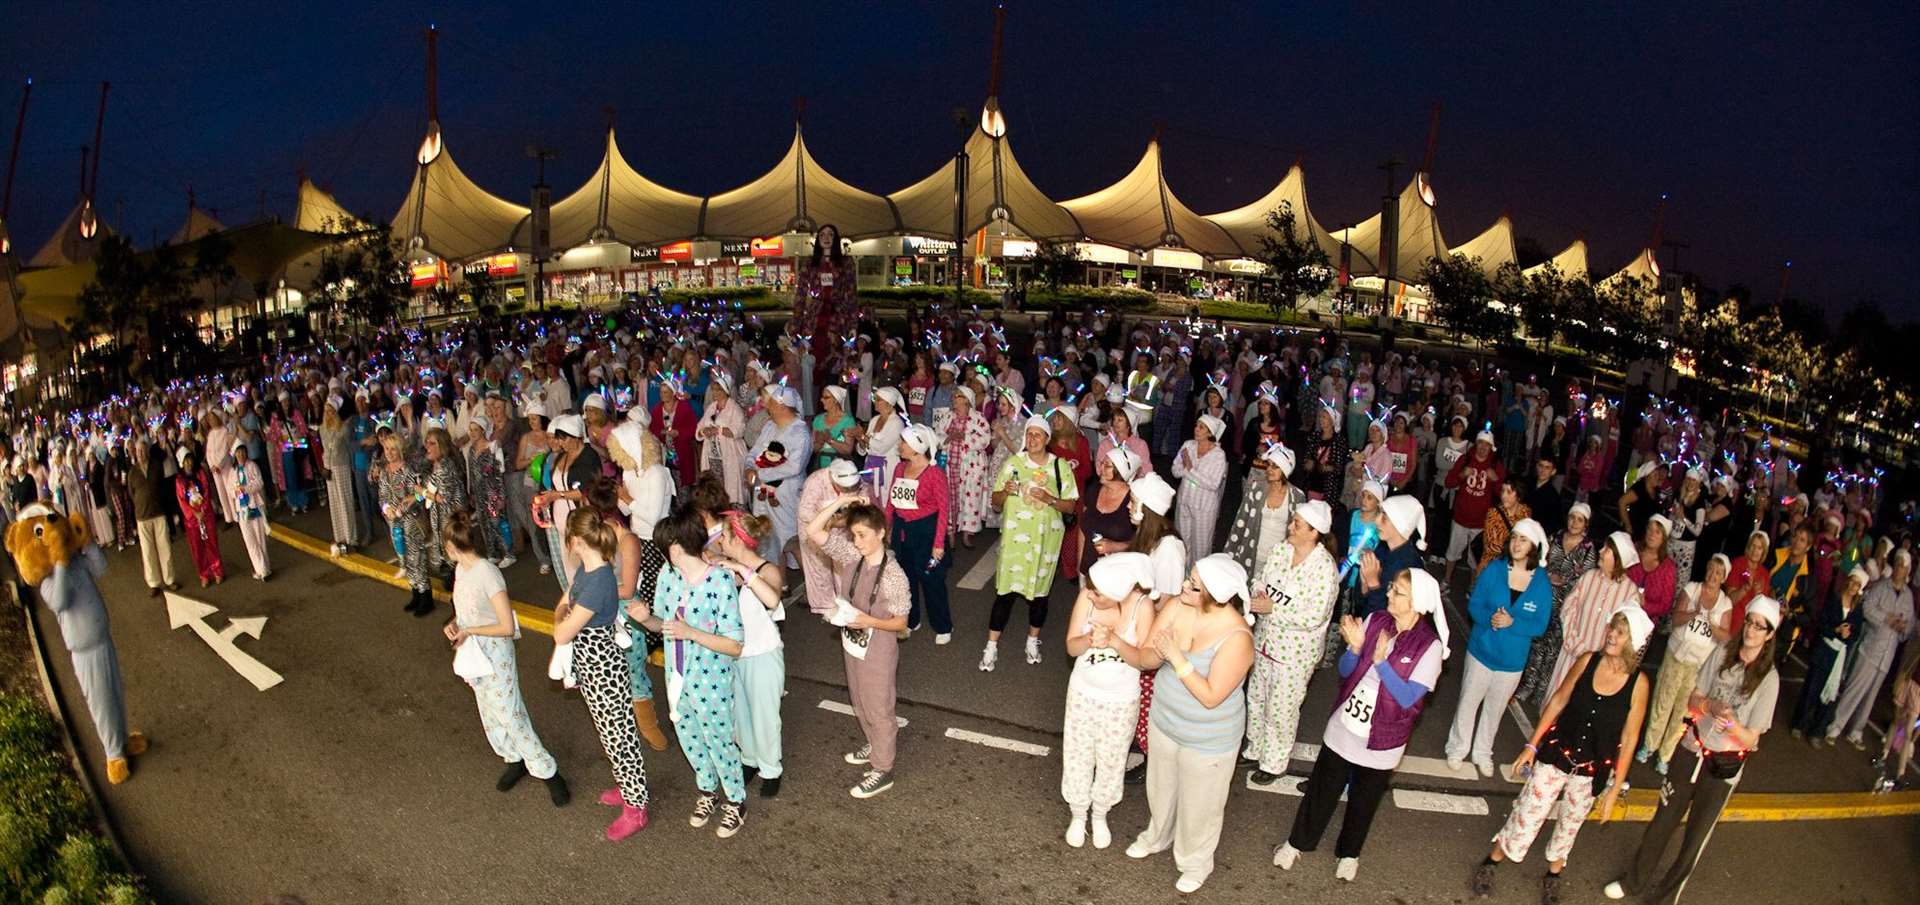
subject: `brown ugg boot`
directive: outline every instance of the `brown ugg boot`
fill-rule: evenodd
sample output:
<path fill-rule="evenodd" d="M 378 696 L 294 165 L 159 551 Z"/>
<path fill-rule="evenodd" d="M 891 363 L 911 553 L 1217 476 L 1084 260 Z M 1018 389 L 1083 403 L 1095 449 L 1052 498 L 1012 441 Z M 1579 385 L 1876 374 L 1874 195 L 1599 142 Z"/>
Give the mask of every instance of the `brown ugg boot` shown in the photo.
<path fill-rule="evenodd" d="M 110 759 L 107 763 L 107 776 L 110 784 L 116 785 L 124 783 L 130 777 L 129 763 L 125 757 Z"/>
<path fill-rule="evenodd" d="M 136 730 L 129 733 L 124 745 L 125 754 L 137 756 L 145 753 L 148 747 L 148 741 L 144 734 Z"/>
<path fill-rule="evenodd" d="M 633 700 L 633 707 L 638 730 L 649 747 L 655 751 L 665 751 L 668 746 L 668 741 L 659 724 L 652 698 Z"/>

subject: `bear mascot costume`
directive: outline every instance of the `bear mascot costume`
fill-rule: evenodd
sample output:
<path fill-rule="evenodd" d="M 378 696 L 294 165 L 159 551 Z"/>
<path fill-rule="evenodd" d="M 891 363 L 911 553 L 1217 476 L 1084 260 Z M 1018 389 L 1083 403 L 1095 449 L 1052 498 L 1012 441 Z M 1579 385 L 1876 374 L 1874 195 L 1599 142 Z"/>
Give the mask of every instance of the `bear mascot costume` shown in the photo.
<path fill-rule="evenodd" d="M 24 507 L 6 533 L 6 548 L 14 559 L 22 579 L 39 590 L 41 598 L 55 614 L 106 758 L 108 781 L 117 785 L 129 778 L 128 756 L 141 754 L 147 746 L 143 734 L 127 731 L 122 683 L 115 647 L 110 634 L 107 608 L 95 581 L 106 569 L 105 555 L 90 537 L 86 525 L 37 503 Z"/>

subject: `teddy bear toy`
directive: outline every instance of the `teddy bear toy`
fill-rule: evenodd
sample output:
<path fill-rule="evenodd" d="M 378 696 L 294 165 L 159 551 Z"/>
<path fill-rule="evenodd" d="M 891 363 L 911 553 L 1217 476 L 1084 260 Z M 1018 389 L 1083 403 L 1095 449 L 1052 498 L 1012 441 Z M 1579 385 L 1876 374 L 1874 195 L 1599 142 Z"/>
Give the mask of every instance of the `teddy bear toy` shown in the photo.
<path fill-rule="evenodd" d="M 43 601 L 55 614 L 107 762 L 108 782 L 122 784 L 130 775 L 128 756 L 144 753 L 148 743 L 142 733 L 127 730 L 121 674 L 109 626 L 108 612 L 95 580 L 107 569 L 104 553 L 92 541 L 85 523 L 62 515 L 39 503 L 23 507 L 5 534 L 6 548 L 13 557 L 23 580 L 37 588 Z"/>

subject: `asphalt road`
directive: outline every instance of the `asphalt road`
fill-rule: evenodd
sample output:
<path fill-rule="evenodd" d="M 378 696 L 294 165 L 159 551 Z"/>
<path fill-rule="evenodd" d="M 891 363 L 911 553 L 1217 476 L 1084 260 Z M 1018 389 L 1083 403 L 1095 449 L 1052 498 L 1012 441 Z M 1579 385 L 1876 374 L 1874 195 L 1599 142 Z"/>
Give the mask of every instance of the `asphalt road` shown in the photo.
<path fill-rule="evenodd" d="M 611 845 L 599 835 L 613 813 L 592 800 L 612 782 L 582 702 L 543 676 L 550 641 L 530 632 L 520 645 L 523 687 L 533 722 L 574 787 L 574 804 L 556 810 L 534 780 L 504 795 L 492 787 L 501 766 L 485 742 L 468 688 L 452 674 L 440 621 L 403 614 L 406 593 L 274 544 L 275 578 L 263 585 L 243 577 L 201 592 L 175 550 L 186 593 L 221 610 L 206 620 L 216 632 L 232 617 L 268 617 L 262 636 L 237 643 L 285 679 L 258 692 L 187 628 L 169 630 L 164 604 L 145 595 L 135 553 L 114 554 L 106 584 L 133 722 L 154 741 L 126 785 L 106 788 L 107 807 L 157 895 L 173 903 L 250 903 L 289 893 L 313 903 L 621 902 L 689 894 L 710 898 L 856 902 L 1168 902 L 1177 873 L 1168 854 L 1131 862 L 1120 850 L 1147 822 L 1142 792 L 1134 786 L 1112 816 L 1116 845 L 1105 851 L 1066 848 L 1056 747 L 1068 666 L 1057 618 L 1048 629 L 1047 662 L 1028 667 L 1010 636 L 995 674 L 976 671 L 988 593 L 956 593 L 957 640 L 944 648 L 918 633 L 903 655 L 901 764 L 895 789 L 866 803 L 845 794 L 858 775 L 839 756 L 860 743 L 853 719 L 819 705 L 847 700 L 836 644 L 801 612 L 788 627 L 787 782 L 778 800 L 750 799 L 746 829 L 729 841 L 685 824 L 696 793 L 678 749 L 647 756 L 655 822 L 635 838 Z M 1466 881 L 1518 787 L 1503 783 L 1402 772 L 1398 788 L 1452 793 L 1441 799 L 1390 799 L 1377 820 L 1355 885 L 1332 879 L 1331 842 L 1288 874 L 1269 865 L 1299 799 L 1238 787 L 1230 799 L 1216 873 L 1196 899 L 1218 901 L 1466 902 Z M 1920 856 L 1920 817 L 1810 823 L 1720 825 L 1689 889 L 1688 901 L 1911 902 Z M 1754 759 L 1748 788 L 1778 790 L 1809 783 L 1830 791 L 1862 789 L 1866 758 L 1848 749 L 1814 752 L 1780 734 Z M 1566 902 L 1601 901 L 1597 888 L 1625 866 L 1644 825 L 1588 825 L 1574 854 Z M 1438 758 L 1457 683 L 1443 682 L 1411 745 L 1413 754 Z M 1537 902 L 1538 847 L 1530 863 L 1504 871 L 1494 902 Z M 517 598 L 544 603 L 556 595 L 527 559 L 510 576 Z M 1305 704 L 1305 741 L 1315 742 L 1333 693 L 1322 677 Z M 1047 748 L 1045 756 L 949 738 L 953 729 Z M 236 534 L 222 533 L 229 564 L 245 562 Z M 69 666 L 56 656 L 61 687 L 79 705 Z M 1505 721 L 1498 751 L 1516 750 L 1520 731 Z M 984 551 L 961 552 L 954 571 L 961 576 Z M 93 769 L 99 771 L 97 746 L 83 727 Z M 299 526 L 325 537 L 323 524 L 310 516 Z M 50 613 L 39 621 L 59 650 Z"/>

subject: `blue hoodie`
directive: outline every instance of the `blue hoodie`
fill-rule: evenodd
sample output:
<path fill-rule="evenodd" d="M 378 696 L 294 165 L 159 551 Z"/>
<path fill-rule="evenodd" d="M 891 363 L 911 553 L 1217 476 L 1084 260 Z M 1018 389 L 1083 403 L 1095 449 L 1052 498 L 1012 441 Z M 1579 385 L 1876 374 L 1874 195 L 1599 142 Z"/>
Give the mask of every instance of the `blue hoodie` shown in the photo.
<path fill-rule="evenodd" d="M 1536 568 L 1526 589 L 1515 601 L 1508 587 L 1509 561 L 1505 556 L 1492 561 L 1478 576 L 1472 588 L 1469 604 L 1469 615 L 1473 624 L 1468 643 L 1468 651 L 1478 662 L 1494 672 L 1519 672 L 1525 669 L 1533 640 L 1545 631 L 1552 616 L 1552 591 L 1546 568 Z M 1495 629 L 1489 624 L 1496 611 L 1504 607 L 1514 623 L 1503 629 Z"/>

